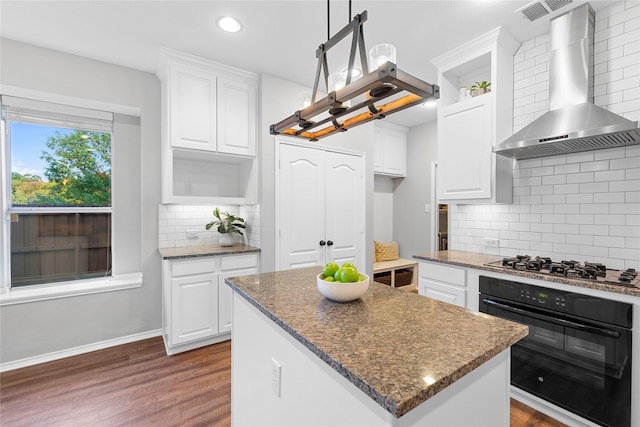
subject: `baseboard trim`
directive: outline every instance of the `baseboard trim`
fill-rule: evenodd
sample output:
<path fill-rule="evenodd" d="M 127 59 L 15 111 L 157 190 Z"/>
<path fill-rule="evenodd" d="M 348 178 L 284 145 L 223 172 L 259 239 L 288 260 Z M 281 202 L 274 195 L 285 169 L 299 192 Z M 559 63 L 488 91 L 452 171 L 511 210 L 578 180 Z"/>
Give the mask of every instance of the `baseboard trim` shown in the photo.
<path fill-rule="evenodd" d="M 68 357 L 116 346 L 150 338 L 158 337 L 162 335 L 162 330 L 159 329 L 150 331 L 126 336 L 90 344 L 27 358 L 4 363 L 0 363 L 0 372 L 4 372 L 43 363 L 61 359 Z"/>

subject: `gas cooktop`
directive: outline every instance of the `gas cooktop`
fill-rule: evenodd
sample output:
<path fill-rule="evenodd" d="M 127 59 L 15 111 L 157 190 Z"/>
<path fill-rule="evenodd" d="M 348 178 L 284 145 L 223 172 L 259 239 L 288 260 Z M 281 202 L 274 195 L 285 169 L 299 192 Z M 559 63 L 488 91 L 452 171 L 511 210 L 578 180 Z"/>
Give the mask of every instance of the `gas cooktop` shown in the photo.
<path fill-rule="evenodd" d="M 593 281 L 616 285 L 640 288 L 640 278 L 635 269 L 620 270 L 608 269 L 604 264 L 591 262 L 581 262 L 570 260 L 565 260 L 558 262 L 551 261 L 551 258 L 535 256 L 535 258 L 527 255 L 518 255 L 514 257 L 507 257 L 497 261 L 485 264 L 489 266 L 505 268 L 563 277 Z"/>

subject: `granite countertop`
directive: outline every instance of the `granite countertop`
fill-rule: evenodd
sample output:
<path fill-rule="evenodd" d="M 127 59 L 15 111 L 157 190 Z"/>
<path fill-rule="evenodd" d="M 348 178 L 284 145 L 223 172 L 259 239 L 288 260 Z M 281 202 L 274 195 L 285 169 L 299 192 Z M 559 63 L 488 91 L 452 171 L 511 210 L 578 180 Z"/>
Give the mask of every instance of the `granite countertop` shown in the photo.
<path fill-rule="evenodd" d="M 533 271 L 524 271 L 512 269 L 506 269 L 495 266 L 485 265 L 488 263 L 497 261 L 502 259 L 501 256 L 453 250 L 449 250 L 412 256 L 416 259 L 420 260 L 447 264 L 505 274 L 552 282 L 581 287 L 588 288 L 640 297 L 640 288 L 633 286 L 623 286 L 583 279 L 577 279 L 538 273 Z"/>
<path fill-rule="evenodd" d="M 230 278 L 225 282 L 259 310 L 326 363 L 396 417 L 402 416 L 451 384 L 526 336 L 529 330 L 526 326 L 480 313 L 473 313 L 463 308 L 373 282 L 363 298 L 349 303 L 336 303 L 324 298 L 317 289 L 316 277 L 321 271 L 320 266 L 301 269 Z"/>
<path fill-rule="evenodd" d="M 242 244 L 235 244 L 231 246 L 205 245 L 183 247 L 159 248 L 158 250 L 163 259 L 175 259 L 190 258 L 208 256 L 215 256 L 260 252 L 259 248 L 254 247 Z"/>

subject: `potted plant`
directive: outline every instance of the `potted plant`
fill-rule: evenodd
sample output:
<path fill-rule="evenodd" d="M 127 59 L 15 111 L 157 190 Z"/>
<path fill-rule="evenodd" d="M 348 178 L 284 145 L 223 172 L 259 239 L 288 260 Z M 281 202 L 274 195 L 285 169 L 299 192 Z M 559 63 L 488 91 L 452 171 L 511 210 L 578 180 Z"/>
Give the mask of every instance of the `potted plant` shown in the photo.
<path fill-rule="evenodd" d="M 216 207 L 213 212 L 215 219 L 206 225 L 206 230 L 208 230 L 212 227 L 216 227 L 218 232 L 220 233 L 219 242 L 221 246 L 233 246 L 233 233 L 243 235 L 242 229 L 246 228 L 245 220 L 240 217 L 232 215 L 227 212 L 222 212 Z"/>
<path fill-rule="evenodd" d="M 487 93 L 491 91 L 490 86 L 491 86 L 491 82 L 484 81 L 480 82 L 476 81 L 474 85 L 471 86 L 471 88 L 472 96 L 476 96 Z"/>

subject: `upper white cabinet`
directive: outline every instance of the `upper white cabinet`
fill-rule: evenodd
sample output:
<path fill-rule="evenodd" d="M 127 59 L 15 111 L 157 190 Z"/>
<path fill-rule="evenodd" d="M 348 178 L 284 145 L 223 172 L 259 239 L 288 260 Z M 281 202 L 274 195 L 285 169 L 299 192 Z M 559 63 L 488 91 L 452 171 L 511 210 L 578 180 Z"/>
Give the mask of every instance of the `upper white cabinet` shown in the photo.
<path fill-rule="evenodd" d="M 257 97 L 258 75 L 172 50 L 163 49 L 158 70 L 162 85 L 162 203 L 252 204 L 257 202 L 257 171 L 256 150 L 257 128 Z"/>
<path fill-rule="evenodd" d="M 216 140 L 216 76 L 209 72 L 177 63 L 168 64 L 170 70 L 166 85 L 170 91 L 168 105 L 170 140 L 171 147 L 210 151 L 216 151 L 217 147 Z"/>
<path fill-rule="evenodd" d="M 512 203 L 512 160 L 492 153 L 492 147 L 512 135 L 513 105 L 513 55 L 520 44 L 503 29 L 499 27 L 431 61 L 438 67 L 438 83 L 440 87 L 440 104 L 438 112 L 438 168 L 437 191 L 439 200 L 448 203 Z M 491 81 L 490 92 L 481 95 L 464 97 L 461 93 L 461 87 L 471 88 L 474 82 Z"/>
<path fill-rule="evenodd" d="M 374 173 L 380 175 L 385 175 L 393 177 L 406 177 L 406 155 L 407 129 L 397 125 L 376 121 L 374 124 Z"/>

